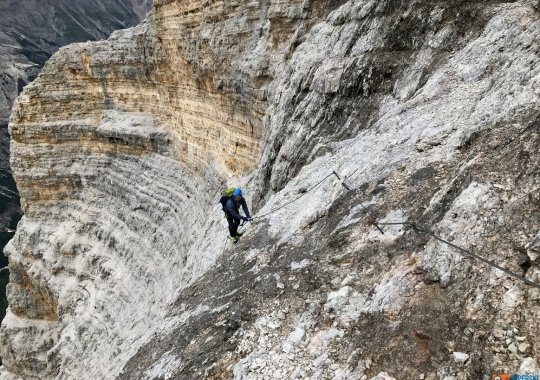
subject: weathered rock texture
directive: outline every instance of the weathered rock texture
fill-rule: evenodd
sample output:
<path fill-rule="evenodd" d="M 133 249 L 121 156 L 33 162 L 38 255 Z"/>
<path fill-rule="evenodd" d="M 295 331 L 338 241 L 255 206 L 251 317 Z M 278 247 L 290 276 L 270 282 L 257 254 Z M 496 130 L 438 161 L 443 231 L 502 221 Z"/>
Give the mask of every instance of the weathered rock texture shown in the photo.
<path fill-rule="evenodd" d="M 9 165 L 9 139 L 7 125 L 13 102 L 26 84 L 35 78 L 47 60 L 62 46 L 79 41 L 97 40 L 105 38 L 114 30 L 129 27 L 139 23 L 150 9 L 152 1 L 144 0 L 125 0 L 119 1 L 89 0 L 38 0 L 5 0 L 0 3 L 0 183 L 0 246 L 1 250 L 12 236 L 6 229 L 14 229 L 20 218 L 20 208 L 19 199 Z M 2 268 L 8 264 L 0 260 Z"/>
<path fill-rule="evenodd" d="M 369 221 L 411 221 L 539 283 L 539 144 L 540 16 L 537 1 L 491 2 L 350 1 L 224 2 L 160 0 L 144 25 L 112 35 L 108 41 L 69 46 L 54 56 L 39 77 L 19 98 L 11 120 L 12 164 L 26 214 L 7 250 L 11 268 L 10 309 L 0 333 L 4 378 L 113 379 L 275 378 L 348 379 L 479 379 L 495 371 L 534 371 L 539 353 L 540 291 L 483 264 L 468 260 L 444 244 L 403 226 L 384 226 L 384 236 Z M 220 188 L 234 181 L 242 184 L 259 216 L 236 247 L 224 247 L 226 230 L 216 202 Z M 335 176 L 328 176 L 334 170 L 347 181 L 348 191 Z"/>

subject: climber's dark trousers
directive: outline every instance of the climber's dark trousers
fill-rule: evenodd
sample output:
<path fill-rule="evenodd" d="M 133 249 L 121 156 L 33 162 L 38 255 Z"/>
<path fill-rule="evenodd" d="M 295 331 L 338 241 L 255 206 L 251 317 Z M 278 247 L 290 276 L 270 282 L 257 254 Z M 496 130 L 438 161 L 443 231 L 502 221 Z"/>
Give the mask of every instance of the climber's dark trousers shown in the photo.
<path fill-rule="evenodd" d="M 227 221 L 228 221 L 230 236 L 233 237 L 237 236 L 238 229 L 240 222 L 240 220 L 238 220 L 228 215 L 226 215 Z"/>

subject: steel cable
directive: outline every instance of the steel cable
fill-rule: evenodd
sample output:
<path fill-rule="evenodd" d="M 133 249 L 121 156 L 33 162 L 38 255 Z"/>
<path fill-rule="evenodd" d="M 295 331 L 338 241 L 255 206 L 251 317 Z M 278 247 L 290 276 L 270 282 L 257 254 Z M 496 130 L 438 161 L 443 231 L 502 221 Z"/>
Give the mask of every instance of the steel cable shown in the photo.
<path fill-rule="evenodd" d="M 457 250 L 462 254 L 469 257 L 480 261 L 486 264 L 502 271 L 510 276 L 515 278 L 534 288 L 540 289 L 540 285 L 501 266 L 496 263 L 452 243 L 435 234 L 434 232 L 429 229 L 423 228 L 412 222 L 377 222 L 373 221 L 372 223 L 383 235 L 385 231 L 379 226 L 390 225 L 407 225 L 412 227 L 414 231 L 426 234 L 440 242 L 449 246 Z M 254 216 L 253 219 L 261 219 L 297 201 L 317 187 L 331 176 L 336 176 L 344 188 L 348 191 L 353 190 L 344 182 L 356 174 L 360 168 L 359 167 L 342 180 L 335 170 L 333 171 L 300 195 L 294 199 L 279 206 L 264 214 L 258 216 Z M 362 202 L 358 203 L 366 213 L 369 213 L 369 209 L 364 206 Z M 535 189 L 529 193 L 539 190 Z M 226 241 L 224 249 L 225 250 L 227 243 Z"/>
<path fill-rule="evenodd" d="M 282 205 L 277 207 L 266 213 L 262 215 L 252 217 L 254 218 L 252 219 L 260 219 L 265 217 L 289 205 L 295 202 L 313 190 L 330 177 L 334 175 L 333 171 L 325 177 L 310 188 L 294 199 Z"/>
<path fill-rule="evenodd" d="M 540 289 L 540 284 L 536 283 L 505 268 L 492 261 L 487 259 L 461 247 L 456 245 L 441 237 L 437 235 L 429 229 L 420 227 L 416 223 L 412 222 L 379 222 L 378 225 L 407 225 L 412 227 L 414 231 L 423 233 L 427 235 L 432 237 L 438 241 L 451 247 L 457 250 L 466 256 L 471 257 L 502 271 L 507 274 L 517 279 L 518 279 L 526 284 L 535 288 Z"/>

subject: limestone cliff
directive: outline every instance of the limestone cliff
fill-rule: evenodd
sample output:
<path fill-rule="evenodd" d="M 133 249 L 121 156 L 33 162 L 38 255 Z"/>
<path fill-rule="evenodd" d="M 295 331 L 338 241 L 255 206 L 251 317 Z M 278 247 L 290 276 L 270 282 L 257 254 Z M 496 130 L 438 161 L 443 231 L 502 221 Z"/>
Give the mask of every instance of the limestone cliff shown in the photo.
<path fill-rule="evenodd" d="M 20 206 L 18 196 L 9 165 L 9 140 L 7 125 L 13 102 L 26 84 L 35 78 L 45 63 L 60 47 L 74 42 L 104 39 L 114 30 L 121 29 L 135 25 L 143 19 L 151 6 L 151 0 L 123 0 L 119 1 L 97 0 L 5 0 L 0 3 L 0 184 L 0 248 L 2 249 L 13 235 L 8 231 L 13 230 L 20 219 Z M 0 286 L 0 299 L 3 298 L 4 288 Z M 0 260 L 2 267 L 8 265 L 4 260 Z"/>
<path fill-rule="evenodd" d="M 537 371 L 535 360 L 539 356 L 540 290 L 478 261 L 464 259 L 460 252 L 409 225 L 382 225 L 386 222 L 413 222 L 536 283 L 540 282 L 539 156 L 540 15 L 537 1 L 433 2 L 370 0 L 265 2 L 158 0 L 149 18 L 138 27 L 113 34 L 107 41 L 73 45 L 59 51 L 18 99 L 11 118 L 12 164 L 25 214 L 6 252 L 10 259 L 9 311 L 0 331 L 3 378 L 110 379 L 278 378 L 343 379 L 480 379 L 496 371 Z M 226 228 L 217 201 L 220 188 L 241 183 L 257 217 L 237 246 L 224 246 Z M 382 235 L 372 221 L 381 222 Z"/>

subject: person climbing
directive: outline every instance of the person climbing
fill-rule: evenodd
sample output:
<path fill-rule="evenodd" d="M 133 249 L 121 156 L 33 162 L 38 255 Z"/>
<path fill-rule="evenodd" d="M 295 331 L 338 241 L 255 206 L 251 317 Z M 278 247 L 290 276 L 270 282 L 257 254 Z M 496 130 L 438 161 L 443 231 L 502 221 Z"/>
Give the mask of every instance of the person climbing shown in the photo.
<path fill-rule="evenodd" d="M 252 220 L 245 200 L 242 195 L 242 192 L 240 188 L 234 188 L 236 189 L 228 188 L 223 194 L 220 200 L 228 222 L 230 235 L 229 239 L 234 243 L 238 243 L 238 238 L 244 234 L 237 231 L 241 221 L 250 221 Z M 245 216 L 240 215 L 239 210 L 241 205 Z"/>

